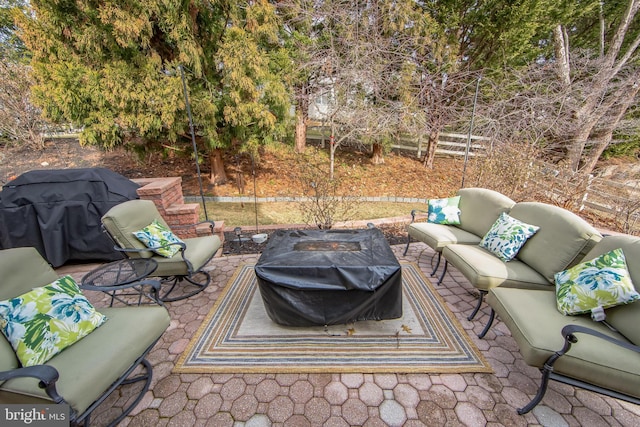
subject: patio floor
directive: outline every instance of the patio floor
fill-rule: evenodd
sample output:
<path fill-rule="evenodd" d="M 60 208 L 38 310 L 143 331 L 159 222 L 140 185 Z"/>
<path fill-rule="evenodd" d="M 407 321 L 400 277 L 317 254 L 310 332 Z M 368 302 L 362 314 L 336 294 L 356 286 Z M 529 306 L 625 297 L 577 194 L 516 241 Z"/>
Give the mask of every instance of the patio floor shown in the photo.
<path fill-rule="evenodd" d="M 493 374 L 301 374 L 171 374 L 174 364 L 238 266 L 244 263 L 256 263 L 259 254 L 216 257 L 208 266 L 213 278 L 210 286 L 198 296 L 166 304 L 173 321 L 148 358 L 154 369 L 152 387 L 143 400 L 120 425 L 127 426 L 296 426 L 464 426 L 533 425 L 558 426 L 640 426 L 640 406 L 552 381 L 544 399 L 532 412 L 520 417 L 515 410 L 527 403 L 537 390 L 540 374 L 538 370 L 525 364 L 507 328 L 498 319 L 484 340 L 476 337 L 487 320 L 489 309 L 485 306 L 473 322 L 465 319 L 475 303 L 475 290 L 458 271 L 451 267 L 438 291 L 493 368 Z M 114 393 L 94 414 L 91 425 L 104 425 L 116 416 L 132 394 L 126 387 Z M 404 245 L 391 246 L 399 260 L 416 263 L 429 278 L 433 250 L 422 243 L 412 243 L 406 256 L 402 255 Z M 72 274 L 77 280 L 97 265 L 69 265 L 58 269 L 60 274 Z M 98 305 L 104 301 L 98 294 L 86 293 Z"/>

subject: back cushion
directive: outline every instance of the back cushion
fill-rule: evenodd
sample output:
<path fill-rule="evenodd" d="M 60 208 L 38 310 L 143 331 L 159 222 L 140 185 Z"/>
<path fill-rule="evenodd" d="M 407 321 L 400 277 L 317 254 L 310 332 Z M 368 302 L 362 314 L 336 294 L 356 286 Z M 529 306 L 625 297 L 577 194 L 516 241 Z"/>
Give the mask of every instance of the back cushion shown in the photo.
<path fill-rule="evenodd" d="M 22 247 L 3 250 L 0 251 L 0 276 L 2 280 L 0 287 L 0 300 L 6 300 L 30 291 L 35 287 L 43 286 L 56 280 L 58 276 L 50 265 L 39 253 L 34 247 Z M 18 368 L 18 360 L 9 342 L 1 332 L 0 335 L 0 371 Z"/>
<path fill-rule="evenodd" d="M 589 260 L 617 248 L 622 248 L 627 262 L 627 266 L 633 283 L 637 291 L 640 292 L 640 238 L 627 235 L 619 236 L 606 236 L 585 256 L 585 260 Z M 627 305 L 611 308 L 606 310 L 606 321 L 620 332 L 629 340 L 636 345 L 640 345 L 640 306 L 640 300 Z"/>
<path fill-rule="evenodd" d="M 147 247 L 139 240 L 135 236 L 133 232 L 138 231 L 152 223 L 154 220 L 158 220 L 161 224 L 166 225 L 166 223 L 159 213 L 153 201 L 147 200 L 130 200 L 117 205 L 111 208 L 102 218 L 103 225 L 107 231 L 120 247 L 124 248 L 143 249 Z M 150 251 L 144 251 L 139 253 L 131 252 L 127 254 L 130 257 L 151 257 L 155 254 Z"/>
<path fill-rule="evenodd" d="M 514 201 L 498 192 L 492 190 L 481 188 L 467 188 L 461 189 L 456 193 L 460 196 L 459 210 L 460 208 L 460 224 L 455 226 L 472 233 L 481 238 L 485 235 L 502 212 L 508 212 L 515 203 Z"/>
<path fill-rule="evenodd" d="M 515 205 L 510 212 L 511 216 L 529 224 L 539 226 L 537 233 L 530 238 L 518 253 L 517 258 L 527 264 L 553 283 L 555 273 L 562 271 L 582 260 L 586 254 L 603 237 L 596 229 L 580 217 L 565 209 L 552 205 L 536 202 L 522 202 Z"/>

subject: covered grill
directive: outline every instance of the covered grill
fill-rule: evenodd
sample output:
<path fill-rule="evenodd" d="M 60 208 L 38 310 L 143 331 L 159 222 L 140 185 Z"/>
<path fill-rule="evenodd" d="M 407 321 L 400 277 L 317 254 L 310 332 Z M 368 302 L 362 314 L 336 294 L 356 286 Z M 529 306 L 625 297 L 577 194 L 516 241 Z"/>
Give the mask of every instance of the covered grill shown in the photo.
<path fill-rule="evenodd" d="M 0 248 L 4 249 L 16 247 L 34 246 L 46 260 L 56 268 L 70 261 L 110 261 L 122 258 L 120 254 L 113 249 L 113 244 L 101 230 L 101 217 L 112 207 L 125 201 L 138 198 L 136 191 L 139 185 L 121 175 L 105 168 L 86 168 L 80 169 L 46 170 L 34 170 L 23 174 L 3 187 L 0 193 Z"/>

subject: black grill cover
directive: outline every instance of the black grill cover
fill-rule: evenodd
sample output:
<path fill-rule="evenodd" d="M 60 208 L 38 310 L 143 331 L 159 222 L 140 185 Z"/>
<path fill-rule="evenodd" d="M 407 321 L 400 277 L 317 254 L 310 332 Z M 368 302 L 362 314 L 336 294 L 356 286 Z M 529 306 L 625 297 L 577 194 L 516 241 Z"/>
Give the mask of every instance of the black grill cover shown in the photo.
<path fill-rule="evenodd" d="M 402 291 L 401 268 L 382 232 L 377 229 L 358 230 L 281 230 L 274 233 L 255 267 L 256 277 L 267 314 L 276 323 L 291 326 L 303 326 L 340 324 L 363 320 L 377 320 L 398 318 L 402 316 Z"/>
<path fill-rule="evenodd" d="M 48 170 L 35 170 L 23 174 L 3 187 L 0 193 L 0 248 L 6 249 L 16 247 L 34 246 L 46 260 L 56 268 L 70 261 L 111 261 L 122 258 L 121 254 L 113 249 L 113 243 L 101 230 L 101 218 L 111 207 L 128 200 L 139 198 L 136 192 L 139 185 L 110 170 L 102 168 L 87 168 L 83 169 Z"/>

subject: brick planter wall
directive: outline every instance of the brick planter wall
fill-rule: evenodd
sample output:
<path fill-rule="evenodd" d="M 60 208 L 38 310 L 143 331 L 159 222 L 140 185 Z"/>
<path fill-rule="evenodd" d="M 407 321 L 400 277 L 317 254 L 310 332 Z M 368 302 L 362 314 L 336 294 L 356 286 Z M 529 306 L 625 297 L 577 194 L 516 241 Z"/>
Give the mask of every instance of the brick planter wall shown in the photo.
<path fill-rule="evenodd" d="M 153 201 L 163 218 L 176 234 L 182 238 L 187 238 L 206 235 L 210 232 L 208 224 L 202 224 L 197 227 L 193 225 L 199 222 L 199 213 L 200 205 L 196 203 L 184 203 L 184 199 L 181 185 L 182 177 L 164 177 L 160 178 L 146 178 L 132 179 L 132 181 L 142 186 L 136 190 L 139 198 Z M 224 242 L 224 221 L 216 221 L 214 231 Z"/>

